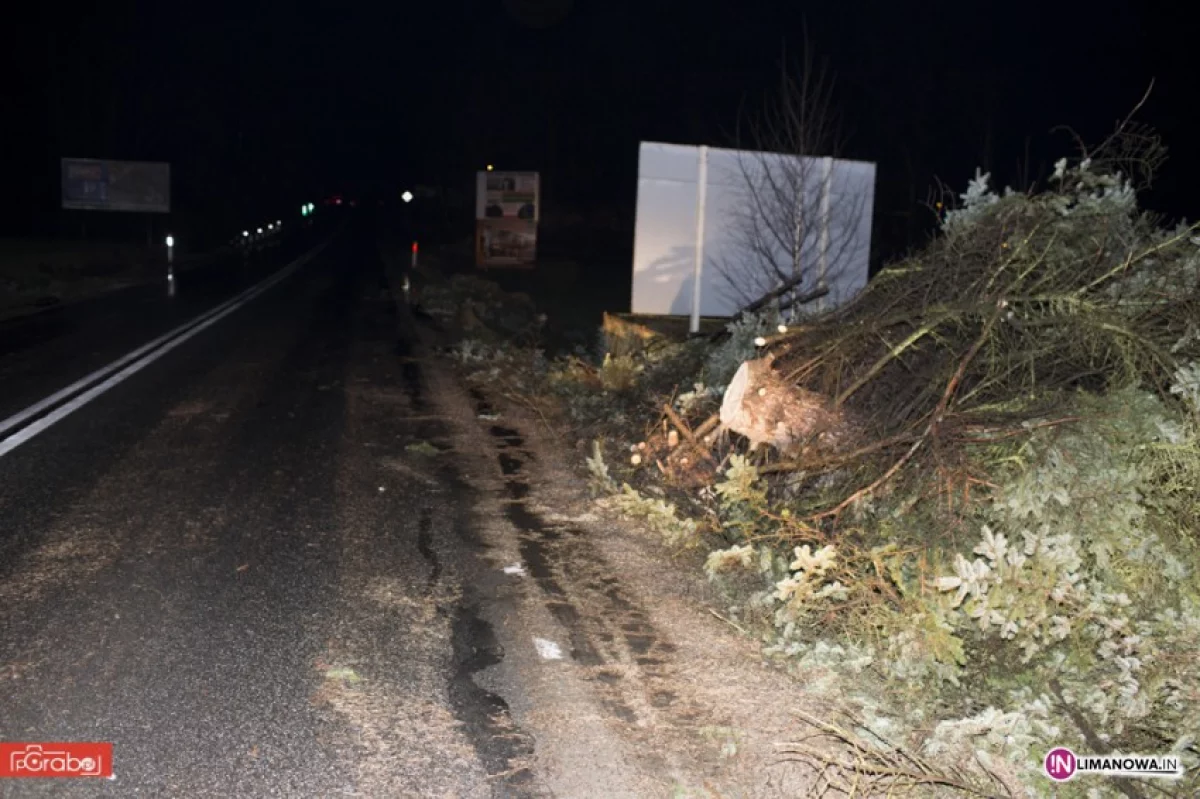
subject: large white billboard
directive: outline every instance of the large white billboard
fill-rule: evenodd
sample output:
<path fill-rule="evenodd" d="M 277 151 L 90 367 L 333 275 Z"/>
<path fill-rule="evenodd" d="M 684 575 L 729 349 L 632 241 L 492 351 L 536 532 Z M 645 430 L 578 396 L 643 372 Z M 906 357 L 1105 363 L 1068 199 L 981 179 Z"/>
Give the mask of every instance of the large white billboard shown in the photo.
<path fill-rule="evenodd" d="M 61 163 L 62 189 L 62 208 L 75 209 L 167 213 L 170 209 L 170 164 L 158 162 L 135 162 L 94 159 L 62 158 Z"/>
<path fill-rule="evenodd" d="M 830 293 L 820 301 L 820 307 L 834 307 L 855 295 L 867 283 L 875 176 L 875 164 L 826 158 L 809 158 L 708 147 L 642 142 L 640 147 L 631 311 L 640 314 L 727 317 L 797 273 L 803 275 L 797 291 L 806 292 L 823 285 Z"/>

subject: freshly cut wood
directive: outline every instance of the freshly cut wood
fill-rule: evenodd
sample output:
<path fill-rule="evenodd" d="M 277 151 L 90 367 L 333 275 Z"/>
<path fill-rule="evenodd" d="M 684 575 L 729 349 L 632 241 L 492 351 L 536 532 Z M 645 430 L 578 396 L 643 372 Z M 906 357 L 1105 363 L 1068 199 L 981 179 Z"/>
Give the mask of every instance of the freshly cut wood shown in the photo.
<path fill-rule="evenodd" d="M 644 350 L 649 343 L 662 337 L 657 332 L 642 324 L 624 319 L 619 316 L 605 312 L 602 318 L 602 331 L 605 338 L 606 351 L 615 356 L 636 354 Z"/>
<path fill-rule="evenodd" d="M 788 455 L 808 447 L 814 447 L 819 450 L 838 450 L 853 438 L 853 429 L 842 412 L 833 409 L 831 400 L 823 395 L 789 384 L 773 367 L 773 357 L 768 357 L 747 361 L 740 366 L 726 389 L 720 411 L 720 421 L 724 427 L 749 439 L 753 450 L 765 443 Z"/>

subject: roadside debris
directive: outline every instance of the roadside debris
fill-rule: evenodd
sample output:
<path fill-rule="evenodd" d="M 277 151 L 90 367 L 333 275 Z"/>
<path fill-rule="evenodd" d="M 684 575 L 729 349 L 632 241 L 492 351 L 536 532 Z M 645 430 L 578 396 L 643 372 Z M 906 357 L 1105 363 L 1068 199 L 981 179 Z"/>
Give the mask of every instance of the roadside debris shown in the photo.
<path fill-rule="evenodd" d="M 1200 724 L 1200 557 L 1200 327 L 1200 226 L 1165 228 L 1137 209 L 1134 187 L 1100 148 L 1091 158 L 1060 162 L 1050 187 L 1038 194 L 995 193 L 981 174 L 942 219 L 942 234 L 925 249 L 883 271 L 852 304 L 832 313 L 782 323 L 768 305 L 735 320 L 714 340 L 676 340 L 606 316 L 607 352 L 545 361 L 526 343 L 464 327 L 457 350 L 463 370 L 538 411 L 584 454 L 601 503 L 639 521 L 682 553 L 692 550 L 728 603 L 718 618 L 764 642 L 763 654 L 820 689 L 844 716 L 804 720 L 835 751 L 819 753 L 796 740 L 780 753 L 822 764 L 836 784 L 1000 795 L 1045 789 L 1042 759 L 1050 749 L 1171 752 L 1191 767 L 1178 796 L 1195 790 L 1200 753 L 1192 736 Z M 1086 788 L 1067 783 L 1059 796 L 1086 796 Z"/>
<path fill-rule="evenodd" d="M 546 639 L 538 638 L 534 638 L 534 644 L 539 656 L 544 660 L 560 660 L 564 657 L 561 648 L 557 643 Z"/>
<path fill-rule="evenodd" d="M 427 441 L 420 441 L 422 442 L 413 443 L 406 445 L 405 449 L 408 452 L 425 456 L 436 456 L 441 454 L 441 450 L 431 444 Z"/>

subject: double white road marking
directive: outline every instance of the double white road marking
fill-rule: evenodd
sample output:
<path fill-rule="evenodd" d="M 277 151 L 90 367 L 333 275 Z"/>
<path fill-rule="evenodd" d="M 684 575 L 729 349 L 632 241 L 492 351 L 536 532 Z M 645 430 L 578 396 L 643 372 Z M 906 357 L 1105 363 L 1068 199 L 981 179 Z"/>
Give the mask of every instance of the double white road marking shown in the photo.
<path fill-rule="evenodd" d="M 185 342 L 243 306 L 256 297 L 289 277 L 328 245 L 327 240 L 256 285 L 205 313 L 83 377 L 62 389 L 0 422 L 0 451 L 2 457 Z"/>

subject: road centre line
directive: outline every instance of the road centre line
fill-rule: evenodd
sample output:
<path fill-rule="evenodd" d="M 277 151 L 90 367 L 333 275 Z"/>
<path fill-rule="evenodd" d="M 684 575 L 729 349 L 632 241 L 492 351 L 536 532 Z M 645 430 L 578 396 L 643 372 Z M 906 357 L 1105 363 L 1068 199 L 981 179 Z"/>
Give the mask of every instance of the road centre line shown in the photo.
<path fill-rule="evenodd" d="M 323 250 L 332 239 L 328 239 L 274 274 L 229 300 L 185 323 L 38 402 L 0 422 L 0 434 L 19 426 L 50 408 L 54 410 L 19 429 L 0 441 L 0 458 L 164 355 L 243 306 L 288 277 Z M 88 389 L 63 404 L 58 404 L 83 389 Z"/>

